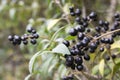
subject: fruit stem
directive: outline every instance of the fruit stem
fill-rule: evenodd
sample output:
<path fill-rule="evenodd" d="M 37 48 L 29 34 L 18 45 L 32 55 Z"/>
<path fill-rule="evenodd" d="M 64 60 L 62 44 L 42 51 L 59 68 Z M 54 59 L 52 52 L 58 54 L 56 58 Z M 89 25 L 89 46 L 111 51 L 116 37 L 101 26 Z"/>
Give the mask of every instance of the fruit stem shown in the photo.
<path fill-rule="evenodd" d="M 100 39 L 100 38 L 113 33 L 116 32 L 120 31 L 120 29 L 116 29 L 118 30 L 111 31 L 104 34 L 94 39 L 95 40 Z"/>

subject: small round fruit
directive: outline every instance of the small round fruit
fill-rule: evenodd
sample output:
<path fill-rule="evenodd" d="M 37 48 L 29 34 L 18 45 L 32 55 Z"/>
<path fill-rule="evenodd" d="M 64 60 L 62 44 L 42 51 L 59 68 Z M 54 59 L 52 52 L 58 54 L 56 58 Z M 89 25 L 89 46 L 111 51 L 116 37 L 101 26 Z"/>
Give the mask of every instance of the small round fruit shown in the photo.
<path fill-rule="evenodd" d="M 33 29 L 34 28 L 31 27 L 27 28 L 27 32 L 31 33 Z"/>
<path fill-rule="evenodd" d="M 98 15 L 94 12 L 91 12 L 89 16 L 91 19 L 95 19 L 97 16 Z"/>
<path fill-rule="evenodd" d="M 76 36 L 77 34 L 77 30 L 73 28 L 71 28 L 69 32 L 70 35 L 72 36 Z"/>
<path fill-rule="evenodd" d="M 67 56 L 66 59 L 66 61 L 71 62 L 75 61 L 73 60 L 75 59 L 71 56 Z"/>
<path fill-rule="evenodd" d="M 68 48 L 70 44 L 69 41 L 65 40 L 64 42 L 63 40 L 63 44 L 67 46 Z"/>
<path fill-rule="evenodd" d="M 40 36 L 36 33 L 32 35 L 35 39 L 38 39 L 39 37 Z"/>
<path fill-rule="evenodd" d="M 28 43 L 27 39 L 26 41 L 25 39 L 23 42 L 24 45 L 27 45 Z"/>
<path fill-rule="evenodd" d="M 78 64 L 78 65 L 83 63 L 82 57 L 77 56 L 75 59 L 75 63 Z"/>
<path fill-rule="evenodd" d="M 76 67 L 78 71 L 82 71 L 83 69 L 83 65 L 77 65 Z"/>
<path fill-rule="evenodd" d="M 80 9 L 76 9 L 75 12 L 76 15 L 79 16 L 81 15 L 81 10 Z"/>
<path fill-rule="evenodd" d="M 12 35 L 9 35 L 8 38 L 9 41 L 13 41 L 13 39 L 14 39 Z"/>
<path fill-rule="evenodd" d="M 102 52 L 104 51 L 104 47 L 102 47 L 99 49 L 101 53 Z"/>
<path fill-rule="evenodd" d="M 111 55 L 112 59 L 115 59 L 117 57 L 115 56 L 117 55 L 113 54 Z"/>
<path fill-rule="evenodd" d="M 110 56 L 107 56 L 106 54 L 105 58 L 107 61 L 110 60 Z"/>
<path fill-rule="evenodd" d="M 32 45 L 33 43 L 33 45 L 37 43 L 38 42 L 34 39 L 31 39 L 30 41 Z"/>
<path fill-rule="evenodd" d="M 90 60 L 90 56 L 86 54 L 85 53 L 84 58 L 87 62 L 88 61 Z"/>
<path fill-rule="evenodd" d="M 34 30 L 33 28 L 32 33 L 35 34 L 36 32 L 35 28 Z"/>

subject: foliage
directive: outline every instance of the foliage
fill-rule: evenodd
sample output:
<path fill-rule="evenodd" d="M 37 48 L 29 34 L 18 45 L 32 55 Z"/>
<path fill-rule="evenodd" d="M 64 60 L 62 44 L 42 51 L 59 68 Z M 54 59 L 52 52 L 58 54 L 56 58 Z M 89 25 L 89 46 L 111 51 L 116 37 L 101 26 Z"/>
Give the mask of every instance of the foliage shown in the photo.
<path fill-rule="evenodd" d="M 25 80 L 58 80 L 72 72 L 71 70 L 66 68 L 65 63 L 64 55 L 66 54 L 70 54 L 69 49 L 63 44 L 61 43 L 65 40 L 73 40 L 77 37 L 69 36 L 68 37 L 68 32 L 70 28 L 76 25 L 71 17 L 70 18 L 69 11 L 69 6 L 73 6 L 80 8 L 84 10 L 85 7 L 86 11 L 83 15 L 89 14 L 89 12 L 93 10 L 100 14 L 100 19 L 108 19 L 109 16 L 106 14 L 110 14 L 107 11 L 111 5 L 110 1 L 100 0 L 93 1 L 89 0 L 36 0 L 1 0 L 0 3 L 0 14 L 1 12 L 0 19 L 0 38 L 1 44 L 0 42 L 0 47 L 2 47 L 0 50 L 0 64 L 3 66 L 0 66 L 0 80 L 12 80 L 16 79 L 19 80 L 23 80 L 25 77 Z M 88 80 L 85 78 L 84 77 L 89 77 L 89 80 L 95 80 L 94 77 L 98 76 L 102 77 L 102 80 L 119 80 L 120 78 L 119 76 L 120 72 L 120 61 L 119 56 L 120 50 L 119 42 L 119 37 L 115 38 L 115 43 L 111 46 L 112 52 L 113 53 L 115 53 L 118 57 L 114 61 L 112 60 L 108 61 L 104 60 L 104 56 L 107 52 L 107 50 L 100 54 L 97 51 L 97 54 L 92 54 L 90 55 L 91 59 L 89 62 L 85 62 L 87 67 L 88 67 L 89 71 L 88 73 L 83 73 L 79 72 L 80 76 L 81 75 L 85 76 L 80 78 Z M 26 46 L 22 45 L 18 46 L 13 46 L 9 43 L 7 39 L 7 35 L 12 34 L 16 34 L 23 35 L 21 34 L 25 32 L 26 27 L 28 27 L 31 26 L 35 27 L 38 32 L 40 36 L 40 38 L 35 46 L 33 46 L 30 44 Z M 118 11 L 120 7 L 120 5 L 119 7 L 120 1 L 118 1 L 118 3 L 113 11 Z M 75 78 L 79 78 L 76 74 Z M 116 64 L 114 64 L 115 61 Z M 91 28 L 92 30 L 92 25 Z"/>

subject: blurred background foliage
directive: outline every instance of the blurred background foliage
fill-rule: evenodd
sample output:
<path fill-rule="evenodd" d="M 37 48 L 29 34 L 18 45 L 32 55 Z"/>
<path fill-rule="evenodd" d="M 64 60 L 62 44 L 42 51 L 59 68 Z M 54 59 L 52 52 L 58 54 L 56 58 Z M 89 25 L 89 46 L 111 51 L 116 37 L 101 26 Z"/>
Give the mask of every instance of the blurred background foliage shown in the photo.
<path fill-rule="evenodd" d="M 44 48 L 44 44 L 49 41 L 54 32 L 60 28 L 60 27 L 65 26 L 72 27 L 68 25 L 67 21 L 63 19 L 65 12 L 67 15 L 68 11 L 69 10 L 67 10 L 70 5 L 75 5 L 73 6 L 80 8 L 83 12 L 85 9 L 85 14 L 83 14 L 83 16 L 87 14 L 89 14 L 90 11 L 95 11 L 99 14 L 101 19 L 107 19 L 111 17 L 109 13 L 112 13 L 109 11 L 111 8 L 111 1 L 116 1 L 114 8 L 112 12 L 113 13 L 120 10 L 120 0 L 60 0 L 61 3 L 64 10 L 62 11 L 59 6 L 60 5 L 55 4 L 54 1 L 60 1 L 58 0 L 0 0 L 0 80 L 22 80 L 29 74 L 28 67 L 28 63 L 31 57 L 38 51 Z M 30 44 L 26 46 L 22 45 L 18 46 L 14 46 L 10 43 L 8 42 L 7 37 L 10 34 L 16 34 L 21 35 L 28 32 L 26 32 L 26 27 L 28 27 L 29 26 L 33 26 L 38 32 L 41 37 L 38 41 L 38 44 L 34 46 L 33 46 Z M 67 33 L 66 35 L 68 29 L 65 30 L 67 31 L 63 31 L 59 34 L 65 34 L 60 37 L 66 37 Z M 47 79 L 41 79 L 42 80 L 52 80 L 52 75 L 51 77 L 47 77 Z M 34 76 L 31 80 L 35 80 L 35 78 Z M 36 77 L 36 80 L 41 80 L 39 79 L 37 79 Z M 71 22 L 72 24 L 72 19 Z M 62 21 L 61 19 L 62 17 Z"/>

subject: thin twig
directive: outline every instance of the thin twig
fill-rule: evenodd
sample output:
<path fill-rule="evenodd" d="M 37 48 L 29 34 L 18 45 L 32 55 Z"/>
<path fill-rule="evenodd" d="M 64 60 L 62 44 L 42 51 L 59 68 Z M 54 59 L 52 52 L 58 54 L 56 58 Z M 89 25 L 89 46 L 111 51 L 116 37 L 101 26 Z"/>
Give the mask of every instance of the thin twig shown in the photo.
<path fill-rule="evenodd" d="M 94 39 L 95 40 L 97 40 L 105 36 L 113 33 L 116 32 L 120 31 L 120 29 L 116 29 L 118 30 L 111 31 L 104 34 Z"/>

